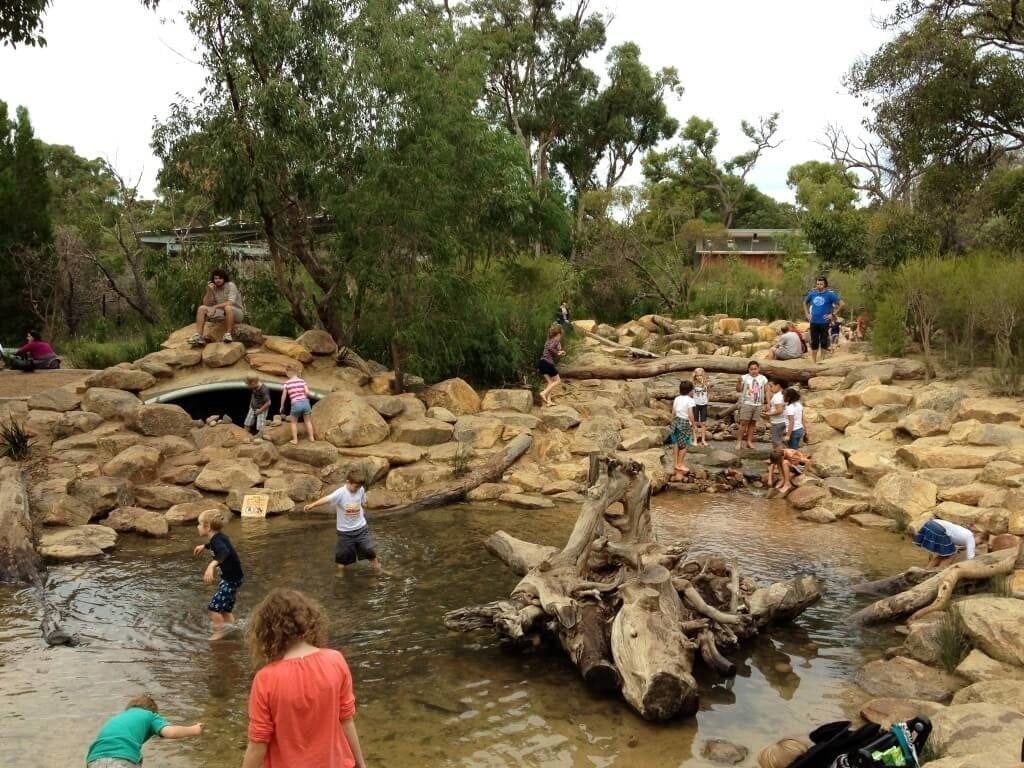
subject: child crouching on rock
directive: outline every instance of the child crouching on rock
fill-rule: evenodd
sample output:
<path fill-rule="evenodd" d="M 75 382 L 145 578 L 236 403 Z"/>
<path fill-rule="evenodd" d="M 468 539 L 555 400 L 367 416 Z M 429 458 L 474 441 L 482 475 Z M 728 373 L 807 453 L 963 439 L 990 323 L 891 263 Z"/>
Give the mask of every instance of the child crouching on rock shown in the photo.
<path fill-rule="evenodd" d="M 165 739 L 178 739 L 202 735 L 203 723 L 196 723 L 190 726 L 173 726 L 158 713 L 158 706 L 149 694 L 141 694 L 130 699 L 124 711 L 107 721 L 89 748 L 86 759 L 87 768 L 140 768 L 143 762 L 142 747 L 152 736 L 157 735 Z"/>
<path fill-rule="evenodd" d="M 797 450 L 786 448 L 774 448 L 770 455 L 768 473 L 768 481 L 769 487 L 775 487 L 776 482 L 780 479 L 782 484 L 778 489 L 780 494 L 784 496 L 793 488 L 791 481 L 793 475 L 801 475 L 811 458 Z"/>

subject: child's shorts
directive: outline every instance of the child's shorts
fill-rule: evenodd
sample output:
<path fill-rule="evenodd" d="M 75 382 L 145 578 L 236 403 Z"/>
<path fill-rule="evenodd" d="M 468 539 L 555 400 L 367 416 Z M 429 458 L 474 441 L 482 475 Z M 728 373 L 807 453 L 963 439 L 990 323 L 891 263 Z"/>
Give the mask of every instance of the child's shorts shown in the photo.
<path fill-rule="evenodd" d="M 247 413 L 244 423 L 245 427 L 249 428 L 255 425 L 258 432 L 261 432 L 265 427 L 267 419 L 267 412 L 264 411 L 257 415 L 251 407 Z"/>
<path fill-rule="evenodd" d="M 782 446 L 784 439 L 787 424 L 783 422 L 781 423 L 771 423 L 771 442 L 774 447 Z"/>
<path fill-rule="evenodd" d="M 291 403 L 290 417 L 298 419 L 311 412 L 311 407 L 309 399 L 304 399 Z"/>
<path fill-rule="evenodd" d="M 141 763 L 136 763 L 127 759 L 117 758 L 99 758 L 88 763 L 86 768 L 141 768 Z"/>
<path fill-rule="evenodd" d="M 696 404 L 694 407 L 694 415 L 697 423 L 706 423 L 708 419 L 708 404 Z"/>
<path fill-rule="evenodd" d="M 374 560 L 377 556 L 374 545 L 367 526 L 361 528 L 351 532 L 337 531 L 337 536 L 335 556 L 335 563 L 342 565 L 351 565 L 359 559 Z"/>
<path fill-rule="evenodd" d="M 209 611 L 224 614 L 232 612 L 236 602 L 237 594 L 242 582 L 240 581 L 230 581 L 222 579 L 221 580 L 217 591 L 207 606 Z"/>

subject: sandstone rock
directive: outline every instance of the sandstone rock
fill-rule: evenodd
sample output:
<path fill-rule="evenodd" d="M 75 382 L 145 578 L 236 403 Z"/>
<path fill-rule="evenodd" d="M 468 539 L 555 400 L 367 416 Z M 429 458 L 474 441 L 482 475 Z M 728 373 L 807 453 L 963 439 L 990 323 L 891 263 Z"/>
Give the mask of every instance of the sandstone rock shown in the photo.
<path fill-rule="evenodd" d="M 1020 418 L 1020 407 L 1009 400 L 994 398 L 977 398 L 975 399 L 966 399 L 961 402 L 958 414 L 958 420 L 964 420 L 973 419 L 984 423 L 1018 422 Z"/>
<path fill-rule="evenodd" d="M 974 683 L 962 689 L 955 694 L 952 701 L 954 705 L 977 703 L 983 703 L 1004 706 L 1019 712 L 1024 712 L 1024 687 L 1020 680 L 1008 679 L 1001 680 L 991 680 Z"/>
<path fill-rule="evenodd" d="M 872 495 L 871 508 L 873 512 L 895 520 L 902 519 L 911 522 L 935 506 L 938 488 L 935 484 L 907 473 L 895 472 L 882 477 L 876 484 Z"/>
<path fill-rule="evenodd" d="M 258 439 L 250 443 L 240 445 L 237 450 L 236 455 L 240 458 L 250 458 L 262 469 L 266 469 L 279 460 L 280 453 L 275 445 L 268 440 Z"/>
<path fill-rule="evenodd" d="M 879 363 L 854 369 L 847 374 L 844 379 L 844 384 L 846 388 L 850 388 L 859 381 L 868 380 L 876 380 L 884 385 L 891 384 L 895 375 L 895 367 L 889 363 Z"/>
<path fill-rule="evenodd" d="M 404 443 L 421 446 L 431 446 L 451 440 L 454 432 L 454 425 L 436 419 L 422 418 L 409 420 L 403 419 L 391 423 L 390 440 L 399 443 Z"/>
<path fill-rule="evenodd" d="M 77 525 L 79 526 L 49 529 L 40 534 L 38 552 L 46 559 L 61 561 L 70 561 L 86 559 L 99 556 L 116 545 L 117 533 L 109 527 L 100 525 Z"/>
<path fill-rule="evenodd" d="M 929 469 L 966 469 L 983 467 L 991 461 L 999 454 L 1001 448 L 973 446 L 921 444 L 921 440 L 929 440 L 929 438 L 922 438 L 915 442 L 898 448 L 896 452 L 897 457 L 914 468 Z"/>
<path fill-rule="evenodd" d="M 1018 666 L 1024 666 L 1024 601 L 1015 599 L 989 596 L 973 596 L 962 600 L 958 603 L 967 633 L 973 647 L 982 651 L 995 660 Z"/>
<path fill-rule="evenodd" d="M 860 420 L 863 414 L 858 408 L 843 408 L 834 410 L 826 410 L 821 412 L 822 419 L 834 429 L 841 431 L 845 431 L 848 426 Z"/>
<path fill-rule="evenodd" d="M 311 443 L 307 441 L 301 441 L 296 445 L 286 443 L 280 447 L 280 454 L 286 458 L 319 468 L 325 467 L 334 463 L 338 460 L 338 449 L 333 445 L 323 441 L 319 441 Z"/>
<path fill-rule="evenodd" d="M 326 331 L 319 329 L 311 329 L 306 331 L 297 338 L 296 342 L 304 347 L 314 355 L 332 355 L 336 353 L 338 349 L 338 345 L 332 336 Z"/>
<path fill-rule="evenodd" d="M 931 512 L 932 516 L 961 525 L 975 525 L 982 531 L 989 534 L 1002 534 L 1007 532 L 1009 514 L 1005 509 L 997 508 L 982 508 L 965 505 L 950 501 L 944 501 L 937 505 Z"/>
<path fill-rule="evenodd" d="M 95 431 L 98 454 L 111 457 L 130 447 L 151 447 L 142 445 L 143 437 L 136 433 L 123 430 L 116 423 L 102 426 Z M 152 450 L 159 452 L 159 448 L 152 448 Z"/>
<path fill-rule="evenodd" d="M 388 490 L 401 493 L 410 492 L 422 486 L 449 478 L 451 473 L 449 469 L 422 462 L 394 468 L 388 474 L 385 485 Z"/>
<path fill-rule="evenodd" d="M 836 446 L 830 443 L 823 443 L 812 446 L 809 452 L 812 459 L 812 466 L 818 475 L 824 477 L 841 477 L 846 475 L 848 471 L 846 457 Z"/>
<path fill-rule="evenodd" d="M 264 337 L 261 330 L 248 324 L 242 323 L 234 326 L 232 335 L 235 341 L 242 343 L 247 348 L 263 346 L 264 342 Z M 224 335 L 221 333 L 218 339 Z"/>
<path fill-rule="evenodd" d="M 544 425 L 549 428 L 563 430 L 567 430 L 577 426 L 581 423 L 581 417 L 577 410 L 568 405 L 557 405 L 543 409 L 540 417 Z"/>
<path fill-rule="evenodd" d="M 205 366 L 215 368 L 231 366 L 241 360 L 245 352 L 245 346 L 239 341 L 227 343 L 217 342 L 207 344 L 202 351 L 202 361 Z"/>
<path fill-rule="evenodd" d="M 930 410 L 953 415 L 957 413 L 961 402 L 966 397 L 965 393 L 961 388 L 938 382 L 932 384 L 917 391 L 912 404 L 915 409 Z"/>
<path fill-rule="evenodd" d="M 285 356 L 304 364 L 308 364 L 313 362 L 313 355 L 307 347 L 294 340 L 280 336 L 268 336 L 264 338 L 264 346 L 268 351 Z"/>
<path fill-rule="evenodd" d="M 453 425 L 458 421 L 458 417 L 446 408 L 438 406 L 428 408 L 425 414 L 427 418 L 435 419 Z"/>
<path fill-rule="evenodd" d="M 365 402 L 387 420 L 400 415 L 406 410 L 406 401 L 400 397 L 388 395 L 372 395 L 364 398 Z"/>
<path fill-rule="evenodd" d="M 267 489 L 282 489 L 294 502 L 307 502 L 312 501 L 320 497 L 323 485 L 319 477 L 303 473 L 290 473 L 282 476 L 268 478 L 264 484 Z"/>
<path fill-rule="evenodd" d="M 1011 680 L 1024 681 L 1024 668 L 1000 662 L 990 657 L 980 650 L 973 648 L 956 669 L 956 673 L 960 676 L 973 683 L 990 680 Z"/>
<path fill-rule="evenodd" d="M 620 431 L 619 449 L 627 451 L 637 451 L 660 447 L 665 443 L 666 428 L 658 427 L 632 427 Z"/>
<path fill-rule="evenodd" d="M 809 510 L 822 504 L 830 498 L 830 494 L 827 489 L 813 485 L 805 485 L 794 489 L 786 497 L 790 505 L 799 510 Z"/>
<path fill-rule="evenodd" d="M 368 490 L 364 504 L 364 508 L 372 510 L 381 509 L 385 509 L 405 503 L 409 499 L 406 495 L 391 491 L 381 487 L 376 487 Z"/>
<path fill-rule="evenodd" d="M 713 763 L 723 765 L 734 765 L 743 762 L 746 758 L 749 751 L 746 747 L 727 741 L 719 739 L 708 739 L 702 747 L 702 756 Z"/>
<path fill-rule="evenodd" d="M 269 500 L 267 510 L 268 515 L 279 514 L 293 510 L 295 503 L 284 488 L 269 488 L 256 487 L 252 488 L 233 488 L 229 491 L 226 502 L 229 509 L 235 512 L 241 512 L 245 495 L 262 495 L 267 496 Z"/>
<path fill-rule="evenodd" d="M 980 482 L 976 482 L 965 485 L 942 488 L 939 490 L 937 498 L 941 501 L 950 501 L 969 505 L 978 506 L 981 499 L 987 494 L 996 489 L 995 486 Z"/>
<path fill-rule="evenodd" d="M 522 413 L 517 411 L 487 411 L 486 416 L 500 420 L 505 427 L 512 427 L 523 430 L 532 430 L 536 429 L 540 426 L 541 422 L 540 418 L 531 414 Z"/>
<path fill-rule="evenodd" d="M 610 453 L 616 450 L 620 441 L 618 426 L 616 422 L 606 417 L 594 417 L 581 422 L 575 433 L 571 449 L 572 454 L 588 455 L 593 452 L 604 453 Z"/>
<path fill-rule="evenodd" d="M 485 411 L 502 410 L 517 411 L 521 413 L 530 413 L 533 407 L 533 392 L 526 389 L 493 389 L 486 392 L 482 400 L 481 409 Z"/>
<path fill-rule="evenodd" d="M 151 537 L 164 537 L 168 535 L 169 525 L 163 514 L 138 507 L 117 507 L 101 524 L 120 532 L 132 532 Z"/>
<path fill-rule="evenodd" d="M 912 472 L 914 476 L 932 483 L 939 488 L 944 488 L 969 484 L 977 480 L 980 473 L 979 469 L 925 469 Z"/>
<path fill-rule="evenodd" d="M 880 659 L 867 663 L 856 672 L 854 679 L 856 684 L 874 696 L 896 698 L 905 697 L 943 703 L 950 700 L 956 690 L 963 686 L 965 681 L 958 677 L 933 668 L 909 658 L 897 656 L 891 659 Z"/>
<path fill-rule="evenodd" d="M 484 483 L 468 492 L 466 497 L 468 501 L 493 501 L 498 499 L 503 495 L 510 492 L 510 486 L 505 483 Z"/>
<path fill-rule="evenodd" d="M 286 355 L 262 351 L 250 351 L 245 355 L 247 364 L 256 371 L 272 376 L 287 377 L 290 368 L 297 367 L 302 371 L 303 365 L 296 360 Z"/>
<path fill-rule="evenodd" d="M 210 448 L 235 448 L 240 445 L 252 441 L 252 435 L 245 428 L 232 424 L 218 424 L 192 429 L 191 436 L 195 444 L 201 451 Z"/>
<path fill-rule="evenodd" d="M 339 450 L 340 455 L 362 457 L 375 456 L 384 459 L 392 466 L 397 466 L 415 463 L 427 456 L 427 448 L 406 443 L 400 443 L 388 441 L 365 447 L 344 447 Z"/>
<path fill-rule="evenodd" d="M 160 365 L 165 365 L 173 369 L 187 368 L 199 365 L 202 360 L 202 350 L 186 347 L 163 349 L 145 356 L 140 362 L 151 362 Z M 189 333 L 194 332 L 194 326 L 190 326 Z"/>
<path fill-rule="evenodd" d="M 88 377 L 85 381 L 86 387 L 93 387 L 106 388 L 136 392 L 150 388 L 156 384 L 155 378 L 146 372 L 128 367 L 114 366 L 98 372 Z"/>
<path fill-rule="evenodd" d="M 97 387 L 92 387 L 85 392 L 82 398 L 82 410 L 98 414 L 106 419 L 123 419 L 129 415 L 131 411 L 140 406 L 141 402 L 137 396 L 129 392 L 117 389 Z"/>
<path fill-rule="evenodd" d="M 152 360 L 142 360 L 137 363 L 138 368 L 154 377 L 156 380 L 173 378 L 174 374 L 174 369 L 170 366 L 164 363 Z"/>
<path fill-rule="evenodd" d="M 195 482 L 197 488 L 207 491 L 225 493 L 235 488 L 249 488 L 262 481 L 262 476 L 256 464 L 250 459 L 218 459 L 207 464 L 201 471 Z"/>
<path fill-rule="evenodd" d="M 909 405 L 913 398 L 913 392 L 904 387 L 880 384 L 867 386 L 856 394 L 859 399 L 859 403 L 849 403 L 850 396 L 843 402 L 848 405 L 858 404 L 870 408 L 885 405 L 895 404 L 904 406 Z"/>
<path fill-rule="evenodd" d="M 28 399 L 28 408 L 38 410 L 47 410 L 61 412 L 73 411 L 79 408 L 81 401 L 81 396 L 76 393 L 73 388 L 65 387 L 56 387 L 36 392 Z"/>
<path fill-rule="evenodd" d="M 390 464 L 385 458 L 374 456 L 359 457 L 349 456 L 341 456 L 338 462 L 322 469 L 319 475 L 323 482 L 329 486 L 337 486 L 346 481 L 349 472 L 354 471 L 361 476 L 365 485 L 372 486 L 385 478 L 390 470 Z"/>
<path fill-rule="evenodd" d="M 463 416 L 456 422 L 451 436 L 453 440 L 480 449 L 487 449 L 493 447 L 501 438 L 505 426 L 500 420 L 483 416 Z"/>
<path fill-rule="evenodd" d="M 344 393 L 334 392 L 317 402 L 312 408 L 312 418 L 317 434 L 338 447 L 357 447 L 369 445 L 383 441 L 388 437 L 389 426 L 382 416 L 361 398 Z"/>
<path fill-rule="evenodd" d="M 133 497 L 126 481 L 122 479 L 96 476 L 98 477 L 80 477 L 71 481 L 67 487 L 67 494 L 85 505 L 92 517 L 108 511 L 119 505 L 130 505 Z"/>
<path fill-rule="evenodd" d="M 931 719 L 933 730 L 928 742 L 929 752 L 938 757 L 951 757 L 980 754 L 999 755 L 1000 762 L 981 762 L 973 764 L 978 768 L 1000 765 L 1017 765 L 1021 755 L 1021 734 L 1024 729 L 1024 715 L 1007 707 L 981 703 L 951 706 L 934 713 Z"/>
<path fill-rule="evenodd" d="M 831 510 L 823 506 L 817 506 L 810 509 L 801 511 L 798 517 L 801 519 L 816 523 L 825 524 L 835 522 L 838 518 L 836 514 Z"/>
<path fill-rule="evenodd" d="M 856 480 L 845 478 L 832 477 L 825 480 L 823 486 L 828 489 L 832 496 L 843 499 L 860 501 L 869 504 L 873 494 L 872 488 L 869 487 Z"/>
<path fill-rule="evenodd" d="M 864 513 L 849 514 L 848 519 L 858 525 L 865 528 L 872 528 L 892 531 L 896 530 L 896 521 L 892 519 L 868 512 Z"/>
<path fill-rule="evenodd" d="M 941 641 L 940 637 L 943 618 L 942 613 L 934 613 L 907 624 L 908 631 L 901 650 L 902 654 L 922 663 L 934 666 L 939 666 L 941 655 Z"/>
<path fill-rule="evenodd" d="M 53 426 L 53 436 L 58 439 L 66 438 L 77 433 L 85 433 L 94 430 L 104 422 L 104 418 L 96 413 L 81 411 L 68 411 L 61 414 Z"/>
<path fill-rule="evenodd" d="M 865 720 L 879 725 L 884 729 L 888 730 L 893 723 L 904 722 L 914 717 L 923 715 L 929 717 L 944 708 L 941 704 L 920 699 L 900 698 L 876 698 L 865 703 L 860 710 L 861 717 Z"/>
<path fill-rule="evenodd" d="M 196 522 L 200 514 L 206 510 L 218 511 L 226 519 L 230 512 L 224 504 L 207 499 L 197 501 L 173 505 L 164 516 L 169 525 L 188 525 Z"/>
<path fill-rule="evenodd" d="M 1015 425 L 1007 424 L 994 424 L 972 421 L 961 421 L 951 429 L 950 438 L 954 442 L 978 446 L 997 446 L 1007 448 L 1011 448 L 1024 446 L 1024 430 Z"/>
<path fill-rule="evenodd" d="M 131 412 L 126 420 L 129 426 L 141 433 L 148 436 L 156 436 L 175 435 L 181 437 L 189 436 L 193 427 L 192 417 L 181 407 L 173 404 L 143 404 Z"/>
<path fill-rule="evenodd" d="M 847 462 L 848 468 L 852 474 L 872 486 L 885 476 L 897 470 L 895 462 L 887 457 L 880 455 L 876 452 L 858 451 L 848 455 Z"/>
<path fill-rule="evenodd" d="M 986 465 L 977 478 L 982 481 L 1009 488 L 1018 488 L 1024 486 L 1024 466 L 1011 462 L 997 460 Z"/>
<path fill-rule="evenodd" d="M 839 389 L 844 383 L 844 377 L 832 376 L 813 376 L 808 381 L 808 386 L 811 391 L 833 391 Z"/>
<path fill-rule="evenodd" d="M 908 433 L 912 436 L 918 438 L 944 434 L 948 432 L 952 424 L 950 412 L 941 412 L 932 410 L 922 409 L 911 412 L 903 417 L 899 424 L 899 429 Z"/>
<path fill-rule="evenodd" d="M 497 499 L 502 503 L 515 508 L 531 510 L 553 508 L 556 503 L 547 497 L 520 493 L 505 493 Z"/>
<path fill-rule="evenodd" d="M 453 378 L 437 383 L 423 391 L 423 399 L 428 407 L 440 406 L 446 408 L 457 416 L 469 415 L 479 412 L 481 408 L 481 401 L 479 396 L 470 385 L 460 378 Z"/>
<path fill-rule="evenodd" d="M 147 446 L 137 445 L 125 449 L 108 461 L 102 468 L 103 474 L 109 477 L 123 478 L 136 483 L 154 480 L 161 460 L 161 456 L 158 450 Z"/>
<path fill-rule="evenodd" d="M 523 490 L 530 492 L 539 492 L 551 481 L 549 476 L 545 473 L 523 467 L 518 467 L 506 475 L 506 479 L 511 483 Z"/>

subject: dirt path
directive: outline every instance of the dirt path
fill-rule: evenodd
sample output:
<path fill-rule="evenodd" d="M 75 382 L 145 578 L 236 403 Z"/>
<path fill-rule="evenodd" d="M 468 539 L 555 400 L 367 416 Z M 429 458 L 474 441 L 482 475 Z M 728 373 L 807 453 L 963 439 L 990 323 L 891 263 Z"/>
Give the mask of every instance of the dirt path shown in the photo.
<path fill-rule="evenodd" d="M 96 371 L 86 369 L 58 369 L 36 371 L 29 374 L 16 371 L 0 370 L 0 399 L 28 399 L 32 394 L 51 388 L 82 383 L 90 375 Z"/>

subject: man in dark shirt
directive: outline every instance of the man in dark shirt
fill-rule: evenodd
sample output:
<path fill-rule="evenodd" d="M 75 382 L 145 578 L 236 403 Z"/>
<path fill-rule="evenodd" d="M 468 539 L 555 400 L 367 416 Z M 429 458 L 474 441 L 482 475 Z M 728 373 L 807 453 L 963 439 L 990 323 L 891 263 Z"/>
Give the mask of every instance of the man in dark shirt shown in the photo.
<path fill-rule="evenodd" d="M 230 540 L 222 531 L 224 521 L 219 511 L 210 509 L 202 512 L 198 520 L 198 532 L 208 539 L 207 543 L 196 546 L 192 553 L 197 556 L 209 548 L 214 558 L 204 572 L 203 581 L 208 584 L 214 584 L 216 568 L 219 566 L 221 574 L 218 590 L 207 606 L 214 629 L 211 639 L 218 639 L 223 636 L 226 626 L 234 623 L 233 610 L 238 592 L 244 576 L 238 555 Z"/>

